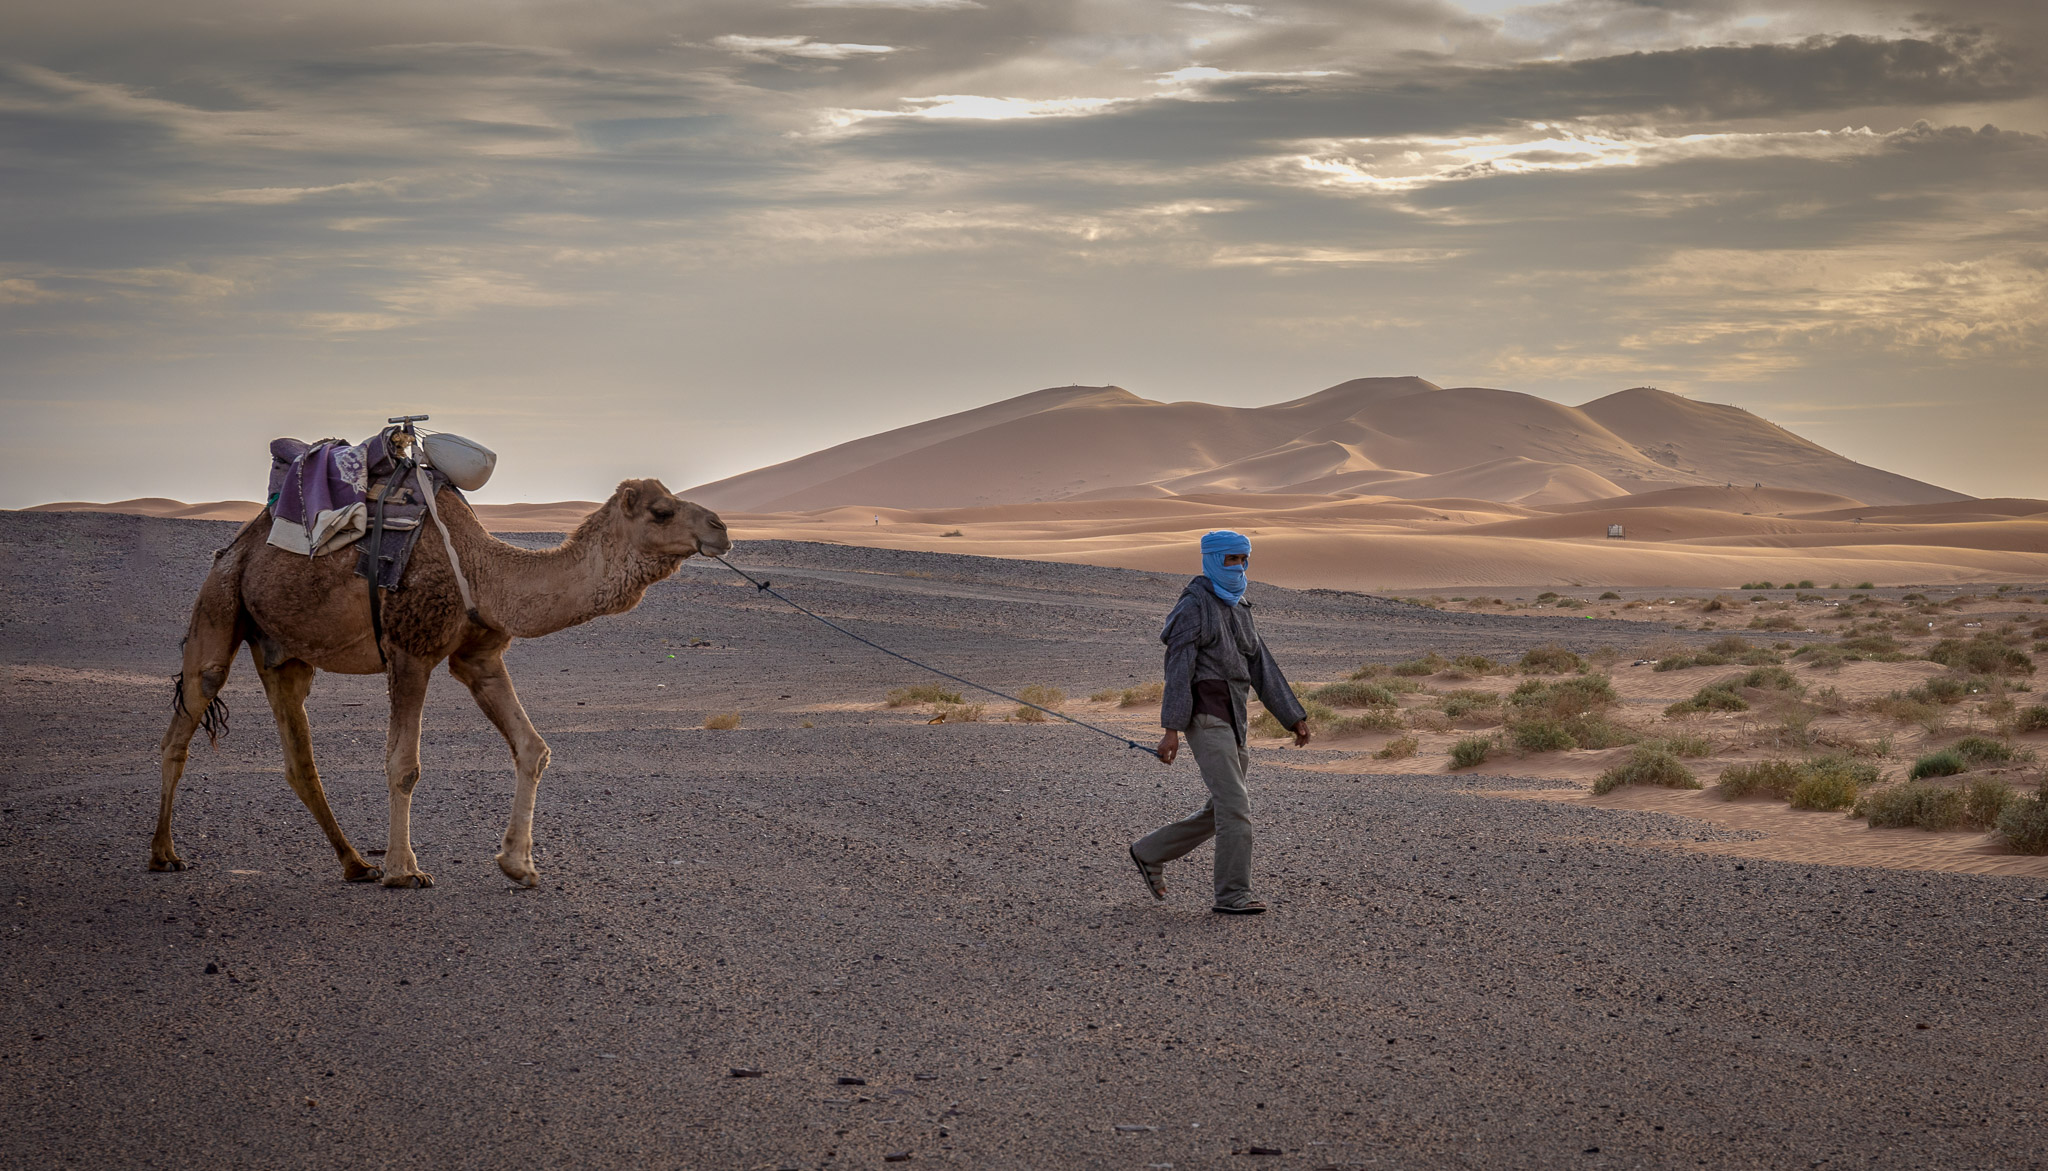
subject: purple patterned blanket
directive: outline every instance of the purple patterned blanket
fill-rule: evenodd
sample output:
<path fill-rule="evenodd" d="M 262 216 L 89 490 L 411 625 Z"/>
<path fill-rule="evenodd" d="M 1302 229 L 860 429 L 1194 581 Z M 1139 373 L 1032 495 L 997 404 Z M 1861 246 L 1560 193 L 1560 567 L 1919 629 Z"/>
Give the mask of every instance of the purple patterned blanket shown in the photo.
<path fill-rule="evenodd" d="M 311 443 L 289 438 L 273 440 L 268 503 L 274 517 L 268 543 L 293 551 L 316 556 L 353 544 L 369 531 L 368 504 L 373 480 L 389 476 L 394 469 L 393 450 L 386 431 L 356 446 L 332 437 Z"/>

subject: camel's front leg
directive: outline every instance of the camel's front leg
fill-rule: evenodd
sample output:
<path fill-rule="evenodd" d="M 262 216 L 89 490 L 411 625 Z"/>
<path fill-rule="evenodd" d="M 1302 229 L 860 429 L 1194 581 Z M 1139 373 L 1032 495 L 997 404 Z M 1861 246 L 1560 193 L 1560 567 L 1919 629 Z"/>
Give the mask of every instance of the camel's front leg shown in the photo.
<path fill-rule="evenodd" d="M 515 757 L 516 785 L 512 814 L 496 861 L 507 876 L 525 888 L 537 885 L 538 875 L 532 857 L 532 822 L 540 779 L 551 758 L 547 744 L 536 731 L 519 700 L 502 662 L 502 645 L 454 657 L 450 663 L 451 672 L 471 690 L 476 702 L 505 738 Z"/>
<path fill-rule="evenodd" d="M 420 776 L 420 736 L 425 697 L 432 666 L 394 648 L 388 670 L 390 720 L 387 738 L 386 768 L 390 807 L 390 820 L 382 884 L 397 887 L 431 887 L 433 876 L 420 870 L 411 845 L 409 827 L 412 795 Z"/>

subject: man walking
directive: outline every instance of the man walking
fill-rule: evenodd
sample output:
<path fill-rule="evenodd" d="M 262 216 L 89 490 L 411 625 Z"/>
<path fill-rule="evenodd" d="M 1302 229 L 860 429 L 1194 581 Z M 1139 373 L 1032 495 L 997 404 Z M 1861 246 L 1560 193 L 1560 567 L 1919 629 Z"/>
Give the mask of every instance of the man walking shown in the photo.
<path fill-rule="evenodd" d="M 1251 892 L 1252 829 L 1245 775 L 1248 768 L 1246 692 L 1254 688 L 1269 712 L 1294 732 L 1297 747 L 1310 742 L 1306 714 L 1255 628 L 1246 593 L 1250 541 L 1232 530 L 1205 534 L 1201 542 L 1203 573 L 1186 586 L 1161 631 L 1165 649 L 1165 685 L 1160 722 L 1166 731 L 1156 751 L 1162 762 L 1173 763 L 1184 732 L 1198 763 L 1209 798 L 1199 810 L 1144 837 L 1129 848 L 1130 856 L 1156 900 L 1165 898 L 1164 863 L 1183 856 L 1214 836 L 1214 912 L 1257 915 L 1267 909 Z"/>

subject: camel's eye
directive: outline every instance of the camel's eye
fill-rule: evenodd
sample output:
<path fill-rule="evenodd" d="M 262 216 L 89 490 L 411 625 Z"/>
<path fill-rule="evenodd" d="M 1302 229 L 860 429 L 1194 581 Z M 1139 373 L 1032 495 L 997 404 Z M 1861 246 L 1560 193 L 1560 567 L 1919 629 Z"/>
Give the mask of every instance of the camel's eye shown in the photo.
<path fill-rule="evenodd" d="M 651 516 L 659 523 L 666 524 L 673 520 L 677 512 L 673 507 L 665 506 L 657 506 L 650 509 Z"/>

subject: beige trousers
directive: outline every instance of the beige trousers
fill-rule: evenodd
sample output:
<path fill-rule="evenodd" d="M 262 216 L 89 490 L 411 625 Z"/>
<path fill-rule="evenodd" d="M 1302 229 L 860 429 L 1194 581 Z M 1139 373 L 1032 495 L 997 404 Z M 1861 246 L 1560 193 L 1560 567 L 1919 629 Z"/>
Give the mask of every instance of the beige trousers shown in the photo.
<path fill-rule="evenodd" d="M 1230 723 L 1210 715 L 1198 713 L 1184 737 L 1198 764 L 1209 796 L 1200 809 L 1145 836 L 1132 847 L 1136 858 L 1148 865 L 1159 865 L 1185 855 L 1213 837 L 1215 841 L 1214 872 L 1215 906 L 1237 906 L 1252 900 L 1250 881 L 1253 839 L 1246 778 L 1249 762 L 1249 750 L 1238 743 Z"/>

